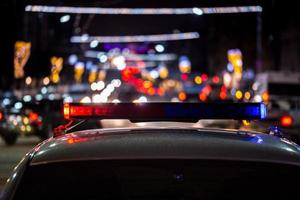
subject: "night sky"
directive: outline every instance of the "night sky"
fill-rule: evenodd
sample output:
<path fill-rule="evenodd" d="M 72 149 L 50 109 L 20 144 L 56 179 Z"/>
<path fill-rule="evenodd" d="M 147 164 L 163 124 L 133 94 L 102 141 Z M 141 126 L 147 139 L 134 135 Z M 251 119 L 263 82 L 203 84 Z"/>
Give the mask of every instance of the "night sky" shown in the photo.
<path fill-rule="evenodd" d="M 201 1 L 175 1 L 167 0 L 153 1 L 129 0 L 123 1 L 119 0 L 93 1 L 76 1 L 72 0 L 58 1 L 47 1 L 47 5 L 91 6 L 110 7 L 156 7 L 201 7 L 247 5 L 261 5 L 264 11 L 260 17 L 256 13 L 244 14 L 209 15 L 197 16 L 112 16 L 96 15 L 98 16 L 81 15 L 80 24 L 81 29 L 74 29 L 74 23 L 75 15 L 71 15 L 71 21 L 63 25 L 58 21 L 63 14 L 48 14 L 24 13 L 24 1 L 16 1 L 7 0 L 0 3 L 1 8 L 7 8 L 1 15 L 1 23 L 5 29 L 1 32 L 0 51 L 0 59 L 1 63 L 0 72 L 0 88 L 9 89 L 13 81 L 12 70 L 13 42 L 18 39 L 32 42 L 32 48 L 31 57 L 25 69 L 28 76 L 39 77 L 48 75 L 50 70 L 49 58 L 53 55 L 66 57 L 71 53 L 80 54 L 89 48 L 87 45 L 70 44 L 69 39 L 71 35 L 80 35 L 84 33 L 91 35 L 126 35 L 170 33 L 177 29 L 182 32 L 195 31 L 200 32 L 200 39 L 195 40 L 165 43 L 167 52 L 189 55 L 192 61 L 194 70 L 204 71 L 212 74 L 221 70 L 226 66 L 226 51 L 231 48 L 240 48 L 243 53 L 245 67 L 256 70 L 257 61 L 261 59 L 263 70 L 275 69 L 274 70 L 284 69 L 299 70 L 300 66 L 300 45 L 298 39 L 300 35 L 299 14 L 293 10 L 293 6 L 280 0 L 250 1 L 223 1 L 219 0 Z M 262 53 L 258 55 L 257 28 L 259 18 L 262 20 L 261 44 L 263 49 Z M 45 5 L 45 1 L 26 1 L 26 4 Z M 10 20 L 6 20 L 7 16 L 11 16 Z"/>

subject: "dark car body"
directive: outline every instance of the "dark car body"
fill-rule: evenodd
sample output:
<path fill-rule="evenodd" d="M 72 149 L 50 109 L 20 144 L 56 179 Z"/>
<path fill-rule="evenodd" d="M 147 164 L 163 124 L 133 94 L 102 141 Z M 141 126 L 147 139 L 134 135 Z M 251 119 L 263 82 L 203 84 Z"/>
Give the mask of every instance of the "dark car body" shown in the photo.
<path fill-rule="evenodd" d="M 194 127 L 170 126 L 161 126 L 159 127 L 139 127 L 87 130 L 68 134 L 55 138 L 51 138 L 35 147 L 32 151 L 28 153 L 16 168 L 7 183 L 2 199 L 69 199 L 199 199 L 241 199 L 258 199 L 270 197 L 295 198 L 300 196 L 296 191 L 297 185 L 292 182 L 300 173 L 300 147 L 286 139 L 259 133 L 241 131 L 214 129 L 206 129 Z"/>

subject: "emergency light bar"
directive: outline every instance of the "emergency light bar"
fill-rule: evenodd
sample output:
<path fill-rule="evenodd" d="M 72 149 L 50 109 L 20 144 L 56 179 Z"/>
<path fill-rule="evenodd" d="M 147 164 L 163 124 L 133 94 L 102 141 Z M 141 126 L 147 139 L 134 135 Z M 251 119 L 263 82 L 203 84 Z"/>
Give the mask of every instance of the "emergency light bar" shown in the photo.
<path fill-rule="evenodd" d="M 134 121 L 196 121 L 200 119 L 236 119 L 243 120 L 262 119 L 266 118 L 266 106 L 262 103 L 113 103 L 91 104 L 67 103 L 64 106 L 64 119 L 87 119 L 91 118 L 100 119 L 126 119 Z"/>

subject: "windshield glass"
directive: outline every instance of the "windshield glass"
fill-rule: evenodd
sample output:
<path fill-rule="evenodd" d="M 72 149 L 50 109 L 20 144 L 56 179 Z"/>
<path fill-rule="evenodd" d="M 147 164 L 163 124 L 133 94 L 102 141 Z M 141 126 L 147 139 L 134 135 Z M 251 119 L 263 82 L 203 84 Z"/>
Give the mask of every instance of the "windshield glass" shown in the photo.
<path fill-rule="evenodd" d="M 235 199 L 255 199 L 279 197 L 285 197 L 288 190 L 288 197 L 296 199 L 300 197 L 297 189 L 297 185 L 291 183 L 291 178 L 299 176 L 299 168 L 274 164 L 267 164 L 246 162 L 191 160 L 150 160 L 128 161 L 90 161 L 49 164 L 37 166 L 30 166 L 26 171 L 14 198 L 15 200 L 24 199 L 124 199 L 196 199 L 222 199 L 226 198 Z M 285 183 L 278 185 L 273 183 Z"/>

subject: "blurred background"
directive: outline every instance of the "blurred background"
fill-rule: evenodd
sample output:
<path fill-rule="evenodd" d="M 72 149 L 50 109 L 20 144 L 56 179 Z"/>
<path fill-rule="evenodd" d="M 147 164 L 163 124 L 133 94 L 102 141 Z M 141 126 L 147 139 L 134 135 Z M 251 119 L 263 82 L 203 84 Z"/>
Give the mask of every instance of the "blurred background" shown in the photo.
<path fill-rule="evenodd" d="M 2 185 L 13 166 L 25 152 L 42 140 L 51 137 L 53 128 L 64 123 L 61 112 L 63 102 L 99 103 L 104 102 L 149 102 L 154 101 L 183 102 L 263 102 L 267 104 L 269 116 L 264 122 L 205 121 L 202 126 L 227 128 L 248 129 L 268 133 L 270 125 L 279 127 L 287 137 L 299 144 L 300 102 L 300 31 L 299 14 L 296 3 L 280 0 L 192 0 L 188 1 L 170 0 L 151 1 L 141 0 L 92 0 L 88 1 L 76 0 L 51 0 L 47 1 L 37 0 L 1 0 L 0 5 L 1 26 L 0 39 L 0 185 Z"/>

